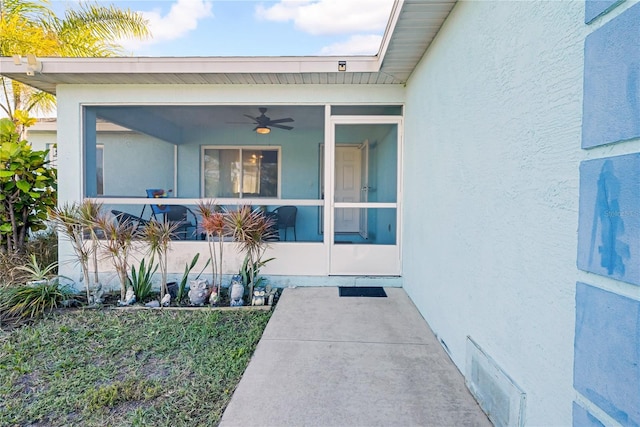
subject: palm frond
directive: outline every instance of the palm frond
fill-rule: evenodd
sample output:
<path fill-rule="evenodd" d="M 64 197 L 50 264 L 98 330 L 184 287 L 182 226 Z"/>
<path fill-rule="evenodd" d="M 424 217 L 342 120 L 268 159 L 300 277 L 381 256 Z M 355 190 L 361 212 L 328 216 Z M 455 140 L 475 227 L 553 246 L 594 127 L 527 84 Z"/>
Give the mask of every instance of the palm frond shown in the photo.
<path fill-rule="evenodd" d="M 79 9 L 70 9 L 66 11 L 63 19 L 57 21 L 57 29 L 61 32 L 72 32 L 89 33 L 97 40 L 105 42 L 113 42 L 123 38 L 130 37 L 143 39 L 149 37 L 150 33 L 147 26 L 147 20 L 140 14 L 132 11 L 128 9 L 124 10 L 118 8 L 113 5 L 107 6 L 102 6 L 94 4 L 82 3 Z"/>
<path fill-rule="evenodd" d="M 36 23 L 40 23 L 44 20 L 51 18 L 54 14 L 52 10 L 48 6 L 48 1 L 44 0 L 42 1 L 20 0 L 3 0 L 0 4 L 0 14 L 2 15 L 3 19 L 15 16 L 20 16 L 29 20 L 29 22 Z"/>

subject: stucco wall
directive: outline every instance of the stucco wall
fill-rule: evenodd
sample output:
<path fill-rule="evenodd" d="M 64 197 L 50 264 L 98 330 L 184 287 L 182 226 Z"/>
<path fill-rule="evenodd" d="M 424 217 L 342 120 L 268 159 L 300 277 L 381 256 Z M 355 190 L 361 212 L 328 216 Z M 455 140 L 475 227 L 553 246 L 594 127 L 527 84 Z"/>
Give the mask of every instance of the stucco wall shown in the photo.
<path fill-rule="evenodd" d="M 578 212 L 579 162 L 586 154 L 580 150 L 582 108 L 584 21 L 584 2 L 481 2 L 459 2 L 407 85 L 404 170 L 405 197 L 403 247 L 404 286 L 461 371 L 465 372 L 465 339 L 469 336 L 527 393 L 526 425 L 570 425 L 572 421 L 575 303 Z"/>

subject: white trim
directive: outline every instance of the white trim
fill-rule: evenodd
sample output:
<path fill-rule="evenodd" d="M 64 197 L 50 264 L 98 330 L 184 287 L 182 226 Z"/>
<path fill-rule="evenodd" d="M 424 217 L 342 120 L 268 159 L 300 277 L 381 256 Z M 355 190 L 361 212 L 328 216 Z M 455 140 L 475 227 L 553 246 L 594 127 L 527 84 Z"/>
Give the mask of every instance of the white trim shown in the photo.
<path fill-rule="evenodd" d="M 384 203 L 378 202 L 334 202 L 334 208 L 397 208 L 398 204 L 395 202 L 388 202 Z"/>
<path fill-rule="evenodd" d="M 397 194 L 396 198 L 397 202 L 396 215 L 397 215 L 396 222 L 396 236 L 398 248 L 399 264 L 399 271 L 402 272 L 402 259 L 403 261 L 402 252 L 403 246 L 401 243 L 403 232 L 402 225 L 403 211 L 402 207 L 404 182 L 403 178 L 404 174 L 403 164 L 404 154 L 404 109 L 403 107 L 403 115 L 399 119 L 397 126 L 397 168 L 398 172 L 397 181 Z"/>
<path fill-rule="evenodd" d="M 324 200 L 305 199 L 256 198 L 184 198 L 168 197 L 162 199 L 162 204 L 170 205 L 172 204 L 195 205 L 204 200 L 215 200 L 216 204 L 223 205 L 234 205 L 238 206 L 247 205 L 264 205 L 268 206 L 275 205 L 282 205 L 285 201 L 289 204 L 299 206 L 324 206 Z M 149 199 L 146 197 L 85 197 L 82 199 L 87 199 L 106 204 L 141 205 L 147 204 Z"/>
<path fill-rule="evenodd" d="M 330 169 L 327 173 L 327 180 L 332 179 L 328 187 L 331 191 L 329 203 L 325 205 L 325 216 L 331 216 L 331 222 L 328 229 L 330 236 L 324 240 L 329 242 L 328 259 L 328 270 L 330 275 L 364 274 L 356 264 L 344 263 L 345 259 L 367 259 L 371 264 L 372 269 L 367 268 L 366 274 L 384 275 L 399 275 L 401 271 L 402 261 L 401 239 L 402 235 L 402 194 L 403 116 L 330 116 L 330 128 L 327 133 L 330 137 L 330 146 L 326 144 L 325 155 L 325 162 L 329 162 Z M 357 203 L 335 202 L 333 193 L 335 168 L 335 130 L 337 125 L 352 125 L 354 124 L 387 124 L 396 126 L 397 148 L 397 177 L 396 202 L 367 202 Z M 396 228 L 395 245 L 341 245 L 335 243 L 334 228 L 335 208 L 390 208 L 396 210 Z M 325 191 L 325 199 L 329 197 Z M 354 252 L 359 255 L 354 258 Z"/>
<path fill-rule="evenodd" d="M 332 104 L 326 103 L 325 108 L 324 133 L 325 136 L 323 153 L 324 157 L 324 201 L 325 201 L 323 213 L 323 242 L 325 246 L 325 270 L 328 275 L 331 267 L 331 247 L 333 243 L 334 236 L 333 231 L 333 221 L 334 211 L 333 207 L 334 193 L 334 176 L 333 153 L 335 149 L 334 126 L 332 122 L 331 109 Z"/>
<path fill-rule="evenodd" d="M 173 188 L 173 194 L 177 197 L 179 196 L 178 187 L 178 172 L 177 174 L 178 168 L 178 144 L 174 145 L 174 159 Z"/>
<path fill-rule="evenodd" d="M 43 65 L 42 74 L 93 74 L 106 76 L 110 74 L 144 75 L 163 74 L 228 74 L 295 73 L 338 73 L 338 61 L 347 61 L 347 72 L 355 72 L 374 73 L 379 71 L 380 65 L 378 57 L 374 55 L 369 56 L 320 56 L 262 57 L 125 57 L 91 58 L 49 57 L 39 58 Z M 11 58 L 0 58 L 4 74 L 17 73 L 26 74 L 27 64 L 15 65 Z"/>
<path fill-rule="evenodd" d="M 381 65 L 388 50 L 389 45 L 399 18 L 401 13 L 402 7 L 404 3 L 404 0 L 395 0 L 390 15 L 377 56 L 378 58 L 379 65 Z"/>

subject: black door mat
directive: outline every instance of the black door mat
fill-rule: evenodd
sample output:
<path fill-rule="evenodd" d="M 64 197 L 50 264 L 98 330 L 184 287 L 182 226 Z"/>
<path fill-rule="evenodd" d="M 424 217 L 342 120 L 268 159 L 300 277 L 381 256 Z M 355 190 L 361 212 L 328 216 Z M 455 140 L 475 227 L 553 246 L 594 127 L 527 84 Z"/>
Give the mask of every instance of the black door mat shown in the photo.
<path fill-rule="evenodd" d="M 386 293 L 382 287 L 339 287 L 339 296 L 342 297 L 387 297 Z"/>

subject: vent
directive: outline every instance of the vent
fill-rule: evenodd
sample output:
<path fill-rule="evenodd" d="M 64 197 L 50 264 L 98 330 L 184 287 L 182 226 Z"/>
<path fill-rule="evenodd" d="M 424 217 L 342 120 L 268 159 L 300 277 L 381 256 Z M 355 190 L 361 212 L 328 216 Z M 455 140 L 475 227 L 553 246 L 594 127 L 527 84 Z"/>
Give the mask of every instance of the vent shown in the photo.
<path fill-rule="evenodd" d="M 522 390 L 471 338 L 467 336 L 467 350 L 465 379 L 467 386 L 491 421 L 497 427 L 509 426 L 518 427 L 524 426 L 524 418 L 526 399 L 526 395 Z"/>

